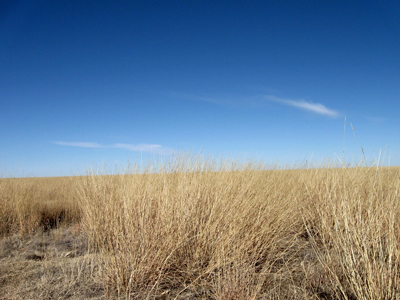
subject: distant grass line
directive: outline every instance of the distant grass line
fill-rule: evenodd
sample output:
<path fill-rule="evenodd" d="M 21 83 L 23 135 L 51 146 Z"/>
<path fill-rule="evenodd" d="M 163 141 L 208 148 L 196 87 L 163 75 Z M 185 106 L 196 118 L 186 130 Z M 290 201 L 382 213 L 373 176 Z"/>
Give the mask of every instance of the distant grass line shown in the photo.
<path fill-rule="evenodd" d="M 0 210 L 0 236 L 10 235 L 16 233 L 24 234 L 33 232 L 42 229 L 46 230 L 57 227 L 60 222 L 66 224 L 80 222 L 81 211 L 77 197 L 77 189 L 76 187 L 78 178 L 68 177 L 62 177 L 58 178 L 6 178 L 0 179 L 0 199 L 1 203 Z"/>
<path fill-rule="evenodd" d="M 2 204 L 0 211 L 0 234 L 7 235 L 14 232 L 28 233 L 41 228 L 48 229 L 60 222 L 79 222 L 89 241 L 91 251 L 100 254 L 104 277 L 102 281 L 110 298 L 116 296 L 122 299 L 297 299 L 400 299 L 400 168 L 393 167 L 347 168 L 333 168 L 328 165 L 317 169 L 276 170 L 261 163 L 206 159 L 192 156 L 178 156 L 164 163 L 150 164 L 144 172 L 134 165 L 128 167 L 122 175 L 107 176 L 107 172 L 88 172 L 87 176 L 68 178 L 0 179 L 0 192 Z"/>

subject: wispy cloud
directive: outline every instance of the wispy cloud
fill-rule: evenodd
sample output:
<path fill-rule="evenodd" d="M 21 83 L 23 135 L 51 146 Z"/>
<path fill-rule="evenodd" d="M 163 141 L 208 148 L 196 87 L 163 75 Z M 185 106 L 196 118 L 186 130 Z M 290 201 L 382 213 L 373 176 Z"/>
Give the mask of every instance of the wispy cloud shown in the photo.
<path fill-rule="evenodd" d="M 280 103 L 286 105 L 291 106 L 312 112 L 318 114 L 327 116 L 332 117 L 337 117 L 341 114 L 338 111 L 328 108 L 322 104 L 318 103 L 308 102 L 304 100 L 299 100 L 283 99 L 275 96 L 269 95 L 268 95 L 264 97 L 264 98 L 270 101 L 272 101 Z"/>
<path fill-rule="evenodd" d="M 102 148 L 104 147 L 97 143 L 85 142 L 69 142 L 57 141 L 53 143 L 55 144 L 65 146 L 79 147 L 90 148 Z"/>
<path fill-rule="evenodd" d="M 226 96 L 222 97 L 204 97 L 185 94 L 179 93 L 174 93 L 170 96 L 186 99 L 188 100 L 206 102 L 225 106 L 236 107 L 245 107 L 256 108 L 261 107 L 265 105 L 265 100 L 271 101 L 305 110 L 314 113 L 321 115 L 328 116 L 334 118 L 340 116 L 340 112 L 336 110 L 328 108 L 324 105 L 319 103 L 315 103 L 303 100 L 302 99 L 298 100 L 286 99 L 271 95 L 263 95 L 244 97 L 230 97 Z"/>
<path fill-rule="evenodd" d="M 156 154 L 170 154 L 174 152 L 174 150 L 169 148 L 162 147 L 161 145 L 153 144 L 128 144 L 118 143 L 110 145 L 102 145 L 98 143 L 84 142 L 71 142 L 57 141 L 53 144 L 64 146 L 80 147 L 87 148 L 114 148 L 123 149 L 131 151 L 142 152 L 148 152 Z"/>
<path fill-rule="evenodd" d="M 114 144 L 109 147 L 123 149 L 132 151 L 141 152 L 148 152 L 161 154 L 162 153 L 170 153 L 174 150 L 165 148 L 160 145 L 154 144 L 140 144 L 136 145 L 132 144 L 124 144 L 118 143 L 120 144 Z"/>

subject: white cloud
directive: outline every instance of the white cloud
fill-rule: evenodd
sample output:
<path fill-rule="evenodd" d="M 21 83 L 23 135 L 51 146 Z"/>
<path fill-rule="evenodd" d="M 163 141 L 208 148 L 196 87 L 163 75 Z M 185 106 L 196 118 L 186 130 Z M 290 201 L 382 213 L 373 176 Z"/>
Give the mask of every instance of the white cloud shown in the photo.
<path fill-rule="evenodd" d="M 65 146 L 81 147 L 88 148 L 102 148 L 104 147 L 97 143 L 85 142 L 69 142 L 57 141 L 53 143 L 55 144 Z"/>
<path fill-rule="evenodd" d="M 153 150 L 158 150 L 162 148 L 162 146 L 161 145 L 143 144 L 133 145 L 135 144 L 115 144 L 109 147 L 124 149 L 134 151 L 153 152 L 155 151 Z"/>
<path fill-rule="evenodd" d="M 318 103 L 316 103 L 308 102 L 304 100 L 297 100 L 283 99 L 275 96 L 269 95 L 264 97 L 267 100 L 276 102 L 295 107 L 315 113 L 322 115 L 325 115 L 331 117 L 337 117 L 339 116 L 339 112 L 335 110 L 327 108 L 327 107 L 322 104 Z"/>
<path fill-rule="evenodd" d="M 247 107 L 256 108 L 263 105 L 262 99 L 268 99 L 266 100 L 277 102 L 286 105 L 299 108 L 305 110 L 318 114 L 327 116 L 332 117 L 340 117 L 340 112 L 326 107 L 323 104 L 310 102 L 303 100 L 297 100 L 285 99 L 277 97 L 272 95 L 261 96 L 255 96 L 242 98 L 228 97 L 226 96 L 222 98 L 221 97 L 213 98 L 207 97 L 203 97 L 191 95 L 178 93 L 173 93 L 172 96 L 174 97 L 183 98 L 188 100 L 205 102 L 227 106 L 235 107 L 239 107 L 243 106 Z"/>
<path fill-rule="evenodd" d="M 65 146 L 81 147 L 88 148 L 114 148 L 123 149 L 131 151 L 142 152 L 148 152 L 156 154 L 170 154 L 174 152 L 174 149 L 165 148 L 160 145 L 154 144 L 128 144 L 118 143 L 110 145 L 105 146 L 97 143 L 83 142 L 69 142 L 57 141 L 53 143 L 55 144 Z"/>
<path fill-rule="evenodd" d="M 147 152 L 155 154 L 162 154 L 166 155 L 171 154 L 175 152 L 173 149 L 162 147 L 162 145 L 154 144 L 136 144 L 138 145 L 132 144 L 128 144 L 119 143 L 108 146 L 110 148 L 116 148 L 139 152 Z"/>

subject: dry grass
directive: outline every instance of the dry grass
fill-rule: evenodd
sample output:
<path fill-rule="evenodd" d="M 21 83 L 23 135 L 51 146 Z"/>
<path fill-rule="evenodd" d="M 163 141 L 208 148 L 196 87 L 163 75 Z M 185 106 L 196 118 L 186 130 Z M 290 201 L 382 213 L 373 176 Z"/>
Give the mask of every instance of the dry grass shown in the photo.
<path fill-rule="evenodd" d="M 307 198 L 313 200 L 303 217 L 307 226 L 307 231 L 319 261 L 325 270 L 324 281 L 330 281 L 326 285 L 337 298 L 360 299 L 398 299 L 400 295 L 399 285 L 400 249 L 399 221 L 400 213 L 399 201 L 400 183 L 400 174 L 398 169 L 359 168 L 355 169 L 336 170 L 315 172 L 307 179 Z"/>
<path fill-rule="evenodd" d="M 81 299 L 100 296 L 112 299 L 356 299 L 399 299 L 400 254 L 399 227 L 400 168 L 331 168 L 304 170 L 267 170 L 263 164 L 213 160 L 189 156 L 178 156 L 162 164 L 150 165 L 144 173 L 133 165 L 122 175 L 99 174 L 93 172 L 80 178 L 8 179 L 0 180 L 1 200 L 4 204 L 0 209 L 0 233 L 5 236 L 0 264 L 3 280 L 16 272 L 23 272 L 34 256 L 40 257 L 37 268 L 46 268 L 48 281 L 41 276 L 42 293 L 53 297 L 38 297 L 37 288 L 25 289 L 16 283 L 7 281 L 5 286 L 15 294 L 0 290 L 7 297 Z M 87 242 L 89 248 L 72 257 L 47 249 L 43 257 L 38 253 L 22 256 L 5 254 L 28 249 L 34 235 L 38 228 L 50 229 L 64 222 L 77 225 L 50 230 L 40 234 L 48 236 L 50 245 L 55 238 L 53 233 L 78 228 L 76 236 Z M 52 283 L 56 277 L 61 282 L 56 289 L 62 292 L 56 296 Z M 10 239 L 15 239 L 21 246 L 9 250 Z M 69 238 L 59 233 L 59 244 Z M 39 283 L 29 276 L 31 283 L 34 288 Z M 72 293 L 75 288 L 81 292 Z"/>
<path fill-rule="evenodd" d="M 0 236 L 16 233 L 23 234 L 33 232 L 39 229 L 48 230 L 57 227 L 58 223 L 76 223 L 80 218 L 80 207 L 78 206 L 76 186 L 78 178 L 62 177 L 60 178 L 22 178 L 0 179 Z"/>
<path fill-rule="evenodd" d="M 0 244 L 0 299 L 104 299 L 104 293 L 101 281 L 101 270 L 98 257 L 94 254 L 87 253 L 87 240 L 84 235 L 78 232 L 76 225 L 65 228 L 54 229 L 46 232 L 38 232 L 27 236 L 13 235 L 3 238 Z"/>

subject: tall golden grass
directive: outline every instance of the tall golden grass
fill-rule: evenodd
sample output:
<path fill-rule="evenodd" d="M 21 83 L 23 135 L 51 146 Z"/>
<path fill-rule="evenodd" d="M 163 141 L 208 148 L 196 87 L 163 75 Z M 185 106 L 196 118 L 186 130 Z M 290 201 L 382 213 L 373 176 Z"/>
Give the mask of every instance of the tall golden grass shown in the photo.
<path fill-rule="evenodd" d="M 119 176 L 85 176 L 81 197 L 83 224 L 93 246 L 104 253 L 108 286 L 117 288 L 118 294 L 134 295 L 140 291 L 140 297 L 160 295 L 172 289 L 178 293 L 196 293 L 201 286 L 206 293 L 216 294 L 221 299 L 232 297 L 247 298 L 256 296 L 271 279 L 270 273 L 283 267 L 279 260 L 283 260 L 291 244 L 302 226 L 302 221 L 290 183 L 293 179 L 289 172 L 275 171 L 265 172 L 256 164 L 238 164 L 228 161 L 217 163 L 194 158 L 180 156 L 157 168 L 157 174 L 150 167 L 145 174 L 134 174 Z"/>
<path fill-rule="evenodd" d="M 80 217 L 80 210 L 77 195 L 76 180 L 68 177 L 62 178 L 0 178 L 0 236 L 16 233 L 24 234 L 32 232 L 39 229 L 47 230 L 58 226 L 60 222 L 67 223 L 73 223 L 79 221 Z"/>
<path fill-rule="evenodd" d="M 399 169 L 374 167 L 350 169 L 314 171 L 308 177 L 304 176 L 307 189 L 306 197 L 313 200 L 303 214 L 304 223 L 319 261 L 324 268 L 325 275 L 331 284 L 330 288 L 338 298 L 355 299 L 399 299 L 400 244 L 399 207 L 400 174 Z"/>
<path fill-rule="evenodd" d="M 90 171 L 88 175 L 72 179 L 51 179 L 45 184 L 39 179 L 26 180 L 8 179 L 0 180 L 2 206 L 0 232 L 4 234 L 13 230 L 28 232 L 41 224 L 37 211 L 43 211 L 44 203 L 48 206 L 52 198 L 67 197 L 55 206 L 69 211 L 69 220 L 79 221 L 90 243 L 90 251 L 100 254 L 104 284 L 109 296 L 124 299 L 372 299 L 400 299 L 399 283 L 400 267 L 399 213 L 400 169 L 387 167 L 353 168 L 338 168 L 327 165 L 323 168 L 296 170 L 283 170 L 255 162 L 242 162 L 181 155 L 172 158 L 164 163 L 150 164 L 145 171 L 134 164 L 118 175 L 105 172 Z M 52 208 L 52 217 L 59 210 Z"/>

